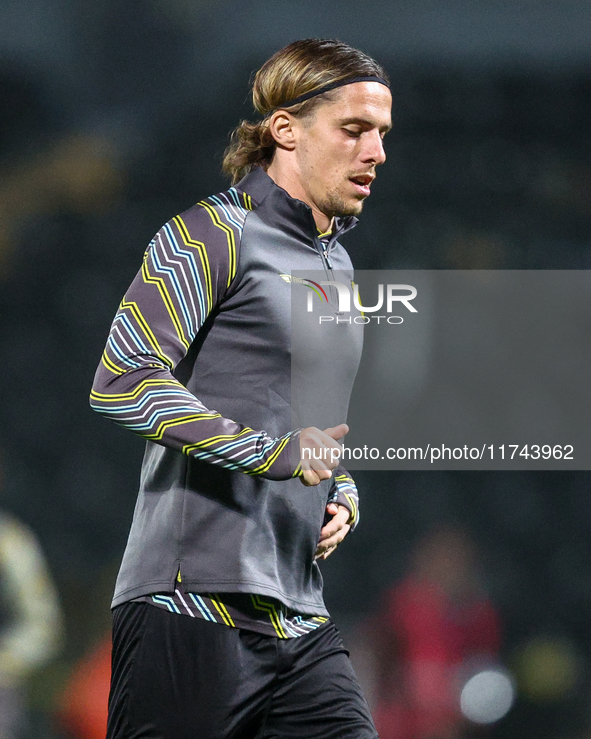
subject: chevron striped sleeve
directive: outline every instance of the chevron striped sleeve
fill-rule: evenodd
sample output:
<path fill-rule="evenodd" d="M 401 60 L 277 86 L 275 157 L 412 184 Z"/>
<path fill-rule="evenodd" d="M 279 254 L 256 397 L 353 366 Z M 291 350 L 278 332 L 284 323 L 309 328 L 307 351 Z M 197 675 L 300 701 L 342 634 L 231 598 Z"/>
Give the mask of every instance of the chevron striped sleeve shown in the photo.
<path fill-rule="evenodd" d="M 150 440 L 221 467 L 281 481 L 301 473 L 292 466 L 292 446 L 298 443 L 299 431 L 276 438 L 222 416 L 214 409 L 209 409 L 174 377 L 173 372 L 185 355 L 207 317 L 224 296 L 236 274 L 238 246 L 246 217 L 252 206 L 249 196 L 232 188 L 224 193 L 209 198 L 167 223 L 156 235 L 148 247 L 141 268 L 123 299 L 113 322 L 102 358 L 96 373 L 90 400 L 92 408 L 108 418 Z"/>
<path fill-rule="evenodd" d="M 345 468 L 340 465 L 335 468 L 333 475 L 331 488 L 329 494 L 328 503 L 333 502 L 343 506 L 349 510 L 350 514 L 349 523 L 352 531 L 356 527 L 359 521 L 359 501 L 358 492 L 354 481 Z"/>

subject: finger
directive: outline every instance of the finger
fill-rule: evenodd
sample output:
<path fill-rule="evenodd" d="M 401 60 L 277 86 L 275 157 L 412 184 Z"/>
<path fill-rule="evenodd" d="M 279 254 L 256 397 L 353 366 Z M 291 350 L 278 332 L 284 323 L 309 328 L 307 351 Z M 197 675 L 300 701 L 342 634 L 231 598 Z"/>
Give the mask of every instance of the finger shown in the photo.
<path fill-rule="evenodd" d="M 332 471 L 333 467 L 331 463 L 331 457 L 330 452 L 325 455 L 327 459 L 317 459 L 311 460 L 307 466 L 310 469 L 312 469 L 318 472 L 328 472 L 328 476 L 332 476 Z"/>
<path fill-rule="evenodd" d="M 302 455 L 301 462 L 303 469 L 326 470 L 330 471 L 329 464 L 330 456 L 331 458 L 330 452 L 326 453 L 322 449 L 318 456 L 322 458 L 317 459 Z M 325 461 L 324 457 L 328 458 Z"/>
<path fill-rule="evenodd" d="M 346 528 L 336 533 L 324 540 L 320 541 L 317 546 L 317 553 L 322 553 L 328 549 L 332 547 L 337 546 L 343 541 L 348 532 L 349 528 Z"/>
<path fill-rule="evenodd" d="M 328 521 L 324 525 L 320 530 L 321 537 L 325 539 L 343 528 L 343 526 L 348 526 L 349 524 L 350 512 L 345 508 L 339 508 L 339 512 Z"/>
<path fill-rule="evenodd" d="M 334 427 L 324 429 L 324 433 L 325 433 L 335 440 L 339 440 L 349 432 L 349 427 L 345 422 Z"/>
<path fill-rule="evenodd" d="M 341 521 L 336 523 L 335 524 L 334 519 L 322 528 L 320 533 L 319 542 L 323 542 L 336 534 L 343 529 L 346 525 L 346 523 Z"/>
<path fill-rule="evenodd" d="M 326 550 L 318 551 L 317 552 L 315 556 L 315 560 L 320 559 L 325 559 L 338 547 L 334 546 Z"/>
<path fill-rule="evenodd" d="M 349 530 L 350 526 L 343 526 L 343 527 L 329 536 L 320 539 L 318 545 L 318 549 L 325 550 L 331 546 L 335 546 L 339 544 L 343 541 Z"/>
<path fill-rule="evenodd" d="M 321 480 L 319 476 L 315 471 L 311 470 L 303 470 L 300 480 L 305 486 L 315 486 L 319 484 Z"/>
<path fill-rule="evenodd" d="M 339 463 L 342 453 L 342 447 L 335 439 L 324 432 L 314 428 L 300 435 L 300 457 L 302 465 L 304 469 L 324 469 L 333 470 Z"/>
<path fill-rule="evenodd" d="M 333 516 L 337 514 L 339 510 L 339 508 L 338 504 L 337 504 L 333 502 L 327 504 L 326 509 L 327 514 Z"/>
<path fill-rule="evenodd" d="M 340 505 L 338 512 L 321 530 L 320 535 L 320 541 L 322 541 L 348 525 L 350 515 L 349 510 Z"/>
<path fill-rule="evenodd" d="M 306 486 L 315 486 L 319 484 L 322 480 L 331 478 L 332 473 L 328 470 L 308 470 L 302 470 L 302 474 L 300 477 L 300 481 Z"/>

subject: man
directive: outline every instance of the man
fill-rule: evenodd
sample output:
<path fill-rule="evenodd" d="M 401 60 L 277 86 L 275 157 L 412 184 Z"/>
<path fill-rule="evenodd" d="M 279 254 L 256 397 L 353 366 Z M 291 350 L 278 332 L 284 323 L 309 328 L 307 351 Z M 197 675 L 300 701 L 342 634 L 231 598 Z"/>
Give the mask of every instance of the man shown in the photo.
<path fill-rule="evenodd" d="M 351 260 L 336 239 L 354 225 L 384 155 L 382 139 L 390 127 L 391 96 L 384 71 L 369 56 L 340 42 L 307 38 L 278 51 L 256 74 L 252 99 L 263 120 L 256 124 L 242 122 L 235 132 L 223 163 L 235 186 L 205 200 L 166 224 L 151 242 L 141 270 L 125 296 L 113 324 L 91 396 L 93 408 L 148 438 L 137 506 L 114 597 L 113 667 L 108 738 L 149 737 L 156 739 L 278 737 L 375 738 L 375 729 L 340 638 L 324 607 L 318 559 L 330 555 L 357 520 L 357 493 L 351 477 L 337 464 L 347 405 L 362 346 L 354 325 L 340 324 L 336 352 L 326 352 L 325 334 L 310 331 L 306 376 L 326 379 L 339 390 L 299 409 L 305 429 L 292 429 L 290 278 L 292 270 L 323 270 L 330 281 L 336 269 L 352 278 Z M 321 417 L 324 432 L 306 420 Z"/>
<path fill-rule="evenodd" d="M 57 593 L 37 538 L 29 528 L 4 510 L 0 510 L 0 739 L 19 739 L 28 724 L 26 701 L 28 679 L 34 671 L 52 659 L 59 649 L 62 635 L 62 615 Z"/>

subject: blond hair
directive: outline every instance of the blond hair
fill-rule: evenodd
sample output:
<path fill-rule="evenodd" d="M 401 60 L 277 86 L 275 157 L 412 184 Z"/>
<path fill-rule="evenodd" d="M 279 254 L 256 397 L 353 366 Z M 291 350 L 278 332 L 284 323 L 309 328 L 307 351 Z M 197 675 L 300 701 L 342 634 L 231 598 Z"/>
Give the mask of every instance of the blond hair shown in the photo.
<path fill-rule="evenodd" d="M 230 143 L 225 152 L 223 162 L 223 171 L 230 176 L 234 185 L 257 164 L 266 169 L 271 162 L 275 151 L 275 141 L 268 127 L 267 115 L 298 97 L 312 91 L 349 78 L 372 76 L 388 79 L 384 69 L 374 60 L 362 52 L 337 40 L 315 39 L 305 39 L 294 42 L 275 53 L 256 73 L 252 87 L 253 104 L 256 111 L 264 117 L 260 122 L 241 121 L 231 134 Z M 332 101 L 338 91 L 331 90 L 286 108 L 291 114 L 301 117 L 309 116 L 323 102 Z"/>

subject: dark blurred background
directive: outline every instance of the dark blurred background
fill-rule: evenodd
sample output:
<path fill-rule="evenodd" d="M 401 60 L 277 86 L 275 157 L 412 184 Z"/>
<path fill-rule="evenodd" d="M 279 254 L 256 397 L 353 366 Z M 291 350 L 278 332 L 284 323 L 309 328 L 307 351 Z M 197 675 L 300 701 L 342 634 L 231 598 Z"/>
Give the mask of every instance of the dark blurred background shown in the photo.
<path fill-rule="evenodd" d="M 112 318 L 152 236 L 165 221 L 205 196 L 228 187 L 219 169 L 229 131 L 243 117 L 253 117 L 247 90 L 251 74 L 277 49 L 302 36 L 337 37 L 378 58 L 392 77 L 394 128 L 387 138 L 387 157 L 357 229 L 345 242 L 357 269 L 591 269 L 591 5 L 585 0 L 405 0 L 341 3 L 177 0 L 1 0 L 0 9 L 0 388 L 1 508 L 15 515 L 36 533 L 59 593 L 66 628 L 61 651 L 26 679 L 27 720 L 20 728 L 25 739 L 92 737 L 63 716 L 74 666 L 106 636 L 110 625 L 109 600 L 135 503 L 143 441 L 91 413 L 86 399 Z M 413 557 L 434 527 L 448 525 L 471 543 L 470 578 L 496 614 L 498 635 L 487 648 L 488 659 L 509 675 L 517 696 L 509 712 L 484 726 L 473 721 L 391 734 L 406 738 L 588 739 L 591 735 L 591 498 L 589 473 L 462 473 L 385 472 L 356 474 L 362 498 L 362 525 L 324 566 L 327 604 L 346 636 L 376 712 L 388 702 L 378 664 L 390 596 L 413 569 Z M 452 582 L 456 605 L 464 598 Z"/>

